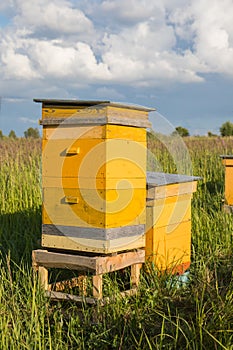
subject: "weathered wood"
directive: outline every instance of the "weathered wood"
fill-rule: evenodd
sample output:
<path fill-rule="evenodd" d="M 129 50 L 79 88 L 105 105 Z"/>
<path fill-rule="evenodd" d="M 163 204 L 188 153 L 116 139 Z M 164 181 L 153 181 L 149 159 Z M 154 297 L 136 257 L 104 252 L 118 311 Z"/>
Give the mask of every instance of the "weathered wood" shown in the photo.
<path fill-rule="evenodd" d="M 138 287 L 140 279 L 140 271 L 142 267 L 142 264 L 135 264 L 131 265 L 131 282 L 132 286 L 134 286 Z"/>
<path fill-rule="evenodd" d="M 101 139 L 89 139 L 88 142 L 84 139 L 76 140 L 65 139 L 61 140 L 51 140 L 42 140 L 42 176 L 56 177 L 60 177 L 64 178 L 68 177 L 75 178 L 79 177 L 79 181 L 83 178 L 110 178 L 121 179 L 142 178 L 146 178 L 146 156 L 147 150 L 145 142 L 137 142 L 130 140 L 125 140 L 117 139 L 105 141 Z M 80 148 L 80 153 L 67 156 L 67 150 L 71 148 Z M 78 187 L 82 188 L 81 183 Z"/>
<path fill-rule="evenodd" d="M 93 279 L 93 297 L 98 299 L 102 299 L 102 275 L 94 275 L 92 279 Z"/>
<path fill-rule="evenodd" d="M 111 228 L 96 228 L 88 227 L 66 226 L 60 225 L 42 224 L 42 233 L 44 234 L 62 236 L 74 237 L 78 238 L 97 239 L 106 239 L 104 240 L 115 239 L 125 237 L 140 236 L 144 235 L 145 231 L 145 225 L 136 225 L 126 226 Z"/>
<path fill-rule="evenodd" d="M 39 121 L 40 125 L 46 126 L 49 125 L 82 125 L 98 125 L 113 124 L 117 125 L 139 127 L 145 128 L 149 128 L 153 125 L 147 120 L 134 119 L 126 118 L 121 118 L 111 117 L 99 116 L 97 117 L 93 115 L 93 117 L 85 118 L 78 117 L 60 118 L 54 118 L 48 117 Z"/>
<path fill-rule="evenodd" d="M 59 292 L 51 291 L 47 291 L 46 294 L 48 297 L 54 300 L 61 301 L 61 300 L 65 301 L 69 301 L 81 303 L 85 303 L 94 305 L 98 304 L 102 306 L 103 306 L 112 302 L 115 302 L 116 298 L 117 297 L 105 297 L 101 299 L 83 296 L 78 296 L 71 294 Z M 137 294 L 137 288 L 133 288 L 128 290 L 118 293 L 122 298 L 127 297 L 133 296 Z"/>
<path fill-rule="evenodd" d="M 58 292 L 64 291 L 67 288 L 71 289 L 75 287 L 78 287 L 81 295 L 86 295 L 87 281 L 87 277 L 84 275 L 80 275 L 80 276 L 72 278 L 68 280 L 65 280 L 54 283 L 49 285 L 49 290 L 54 290 Z"/>
<path fill-rule="evenodd" d="M 122 269 L 133 264 L 139 264 L 145 262 L 145 249 L 137 249 L 139 250 L 126 252 L 114 255 L 102 256 L 91 256 L 75 255 L 64 253 L 60 253 L 50 252 L 46 250 L 34 250 L 34 258 L 37 266 L 42 266 L 48 268 L 65 268 L 77 270 L 89 270 L 98 275 L 115 271 Z"/>
<path fill-rule="evenodd" d="M 187 182 L 183 183 L 169 184 L 162 186 L 148 186 L 147 191 L 147 200 L 151 200 L 155 199 L 155 200 L 169 197 L 174 196 L 178 196 L 183 194 L 192 193 L 196 191 L 197 187 L 197 181 L 193 181 L 195 182 Z"/>
<path fill-rule="evenodd" d="M 134 249 L 145 247 L 145 235 L 141 236 L 140 235 L 129 237 L 123 237 L 118 239 L 110 240 L 96 240 L 92 239 L 78 238 L 62 236 L 42 234 L 42 246 L 46 248 L 53 248 L 65 250 L 80 251 L 100 253 L 107 254 L 123 251 L 127 249 L 129 250 Z"/>
<path fill-rule="evenodd" d="M 224 204 L 223 207 L 224 211 L 227 213 L 233 213 L 233 206 Z"/>
<path fill-rule="evenodd" d="M 126 126 L 111 124 L 106 125 L 88 126 L 89 125 L 84 126 L 80 125 L 77 127 L 67 125 L 55 126 L 44 126 L 43 131 L 43 139 L 47 140 L 78 139 L 86 139 L 87 142 L 90 139 L 99 139 L 108 140 L 115 139 L 130 140 L 138 142 L 146 142 L 146 129 L 132 126 Z"/>
<path fill-rule="evenodd" d="M 77 270 L 86 270 L 95 271 L 96 269 L 96 258 L 94 258 L 86 256 L 75 255 L 60 253 L 51 252 L 44 250 L 34 250 L 34 254 L 35 260 L 37 265 L 40 266 L 48 268 L 65 268 Z"/>
<path fill-rule="evenodd" d="M 40 282 L 44 289 L 44 290 L 48 290 L 48 269 L 43 266 L 39 266 L 38 269 L 38 273 Z"/>
<path fill-rule="evenodd" d="M 123 269 L 124 268 L 133 264 L 137 264 L 144 263 L 145 261 L 145 250 L 143 249 L 138 249 L 137 251 L 127 252 L 119 254 L 113 256 L 99 257 L 96 262 L 96 274 L 102 274 Z"/>
<path fill-rule="evenodd" d="M 83 296 L 79 296 L 66 293 L 53 291 L 47 291 L 46 295 L 50 298 L 57 301 L 61 300 L 66 301 L 79 302 L 83 303 L 84 302 L 90 304 L 96 304 L 97 302 L 98 301 L 94 298 Z"/>

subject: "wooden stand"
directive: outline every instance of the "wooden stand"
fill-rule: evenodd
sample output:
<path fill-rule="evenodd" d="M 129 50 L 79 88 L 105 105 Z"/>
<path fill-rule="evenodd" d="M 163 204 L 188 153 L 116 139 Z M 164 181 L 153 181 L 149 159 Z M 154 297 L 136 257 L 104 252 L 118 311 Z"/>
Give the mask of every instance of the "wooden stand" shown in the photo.
<path fill-rule="evenodd" d="M 38 272 L 41 284 L 49 297 L 56 300 L 69 300 L 94 304 L 100 300 L 104 303 L 110 298 L 103 298 L 102 287 L 102 278 L 103 274 L 123 269 L 129 266 L 131 267 L 131 281 L 132 289 L 121 292 L 121 296 L 132 295 L 136 293 L 138 284 L 139 284 L 140 272 L 142 265 L 145 261 L 145 252 L 142 248 L 135 251 L 130 251 L 113 255 L 97 256 L 80 255 L 54 252 L 39 249 L 32 252 L 32 262 L 34 270 Z M 59 268 L 73 270 L 77 270 L 83 272 L 90 272 L 94 275 L 92 276 L 93 288 L 93 297 L 87 297 L 86 288 L 86 276 L 83 274 L 78 277 L 52 284 L 49 284 L 48 279 L 49 268 Z M 81 296 L 69 294 L 62 292 L 67 288 L 79 287 Z"/>

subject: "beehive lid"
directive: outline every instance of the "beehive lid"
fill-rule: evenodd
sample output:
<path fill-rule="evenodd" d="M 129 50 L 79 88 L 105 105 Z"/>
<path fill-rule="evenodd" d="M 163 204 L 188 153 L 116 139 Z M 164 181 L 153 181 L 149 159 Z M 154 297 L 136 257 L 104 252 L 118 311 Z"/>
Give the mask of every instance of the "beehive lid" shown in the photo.
<path fill-rule="evenodd" d="M 39 103 L 43 103 L 43 107 L 47 107 L 52 106 L 50 107 L 61 106 L 76 106 L 93 107 L 99 105 L 104 106 L 109 106 L 122 108 L 131 109 L 148 112 L 153 111 L 155 111 L 155 108 L 152 108 L 139 105 L 135 104 L 129 104 L 118 102 L 113 102 L 106 100 L 78 100 L 72 99 L 68 100 L 64 99 L 33 99 L 33 101 Z"/>
<path fill-rule="evenodd" d="M 151 127 L 151 124 L 148 119 L 148 112 L 156 110 L 155 109 L 133 104 L 128 104 L 117 102 L 113 102 L 106 100 L 75 100 L 39 99 L 34 99 L 34 102 L 38 102 L 42 103 L 42 119 L 40 122 L 41 125 L 65 125 L 69 124 L 74 125 L 101 125 L 112 124 L 125 125 L 146 128 Z"/>
<path fill-rule="evenodd" d="M 161 172 L 147 172 L 147 186 L 150 187 L 154 187 L 163 186 L 171 184 L 175 184 L 189 182 L 197 181 L 201 179 L 200 177 L 192 176 L 177 174 L 172 174 Z"/>
<path fill-rule="evenodd" d="M 220 158 L 225 159 L 233 159 L 233 155 L 220 155 Z"/>

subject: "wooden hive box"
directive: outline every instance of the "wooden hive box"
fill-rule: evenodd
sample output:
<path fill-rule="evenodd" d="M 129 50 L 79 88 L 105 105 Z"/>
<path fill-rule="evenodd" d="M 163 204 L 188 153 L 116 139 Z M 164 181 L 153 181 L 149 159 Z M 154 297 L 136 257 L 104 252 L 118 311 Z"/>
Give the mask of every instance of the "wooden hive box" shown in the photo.
<path fill-rule="evenodd" d="M 222 155 L 221 158 L 222 158 L 222 162 L 225 167 L 225 194 L 224 209 L 228 212 L 233 212 L 233 155 Z"/>
<path fill-rule="evenodd" d="M 196 191 L 198 178 L 190 176 L 171 174 L 147 172 L 147 198 L 146 249 L 146 260 L 153 263 L 159 270 L 166 270 L 179 273 L 182 273 L 189 267 L 191 258 L 191 202 L 192 194 Z"/>
<path fill-rule="evenodd" d="M 114 103 L 106 101 L 54 100 L 37 99 L 33 101 L 42 103 L 42 118 L 41 122 L 43 126 L 42 157 L 42 176 L 43 198 L 42 221 L 42 246 L 47 248 L 100 253 L 110 253 L 143 247 L 145 246 L 146 201 L 146 156 L 147 152 L 146 137 L 146 128 L 150 126 L 148 119 L 148 113 L 152 109 L 139 106 Z"/>

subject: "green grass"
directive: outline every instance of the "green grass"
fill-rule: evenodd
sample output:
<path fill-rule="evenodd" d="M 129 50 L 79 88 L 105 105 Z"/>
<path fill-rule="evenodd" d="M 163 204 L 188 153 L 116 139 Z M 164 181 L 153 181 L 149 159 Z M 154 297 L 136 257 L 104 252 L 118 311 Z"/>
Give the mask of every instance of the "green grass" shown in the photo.
<path fill-rule="evenodd" d="M 233 217 L 223 212 L 221 206 L 224 195 L 224 171 L 219 154 L 233 153 L 233 138 L 186 138 L 185 143 L 189 151 L 193 174 L 202 177 L 192 203 L 192 262 L 189 275 L 189 281 L 177 288 L 178 282 L 175 277 L 165 274 L 161 276 L 154 268 L 143 272 L 139 292 L 135 297 L 122 299 L 119 295 L 119 281 L 124 277 L 116 273 L 111 278 L 105 275 L 104 288 L 105 294 L 115 294 L 115 301 L 103 307 L 93 307 L 68 303 L 54 303 L 46 299 L 31 268 L 31 250 L 39 247 L 41 221 L 40 140 L 0 140 L 0 184 L 1 188 L 0 203 L 1 212 L 0 225 L 0 248 L 1 252 L 0 271 L 0 349 L 138 349 L 207 349 L 233 349 L 233 235 Z M 150 135 L 148 144 L 151 151 L 151 170 L 156 165 L 158 170 L 173 172 L 177 171 L 177 164 L 163 145 Z M 179 168 L 184 167 L 185 173 L 185 164 L 178 164 Z M 181 152 L 178 144 L 172 147 L 178 147 L 177 152 Z"/>

